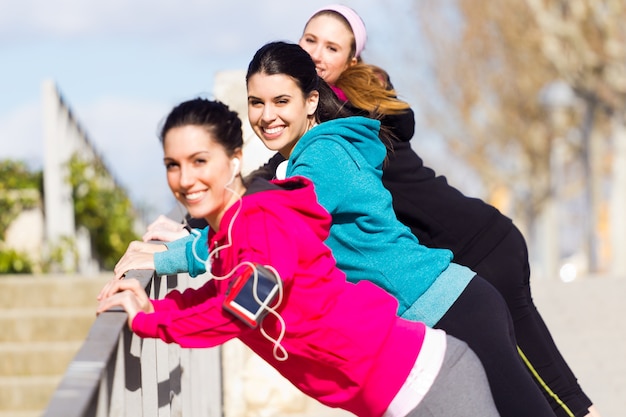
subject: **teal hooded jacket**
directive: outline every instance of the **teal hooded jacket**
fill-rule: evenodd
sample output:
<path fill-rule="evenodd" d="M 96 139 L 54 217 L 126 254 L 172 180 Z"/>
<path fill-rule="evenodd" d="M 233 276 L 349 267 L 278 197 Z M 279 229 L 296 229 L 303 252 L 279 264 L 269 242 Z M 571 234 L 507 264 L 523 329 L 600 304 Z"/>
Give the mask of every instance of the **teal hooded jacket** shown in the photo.
<path fill-rule="evenodd" d="M 287 176 L 305 176 L 313 182 L 319 203 L 332 215 L 332 224 L 326 244 L 331 248 L 339 268 L 345 272 L 348 280 L 354 282 L 365 280 L 371 281 L 393 295 L 399 301 L 398 314 L 407 319 L 423 321 L 430 326 L 434 326 L 455 301 L 476 274 L 468 268 L 452 263 L 453 253 L 446 249 L 432 249 L 420 244 L 410 230 L 397 219 L 393 209 L 391 195 L 384 187 L 382 181 L 382 168 L 387 152 L 379 137 L 380 121 L 365 117 L 348 117 L 321 123 L 308 131 L 294 147 L 287 166 Z"/>

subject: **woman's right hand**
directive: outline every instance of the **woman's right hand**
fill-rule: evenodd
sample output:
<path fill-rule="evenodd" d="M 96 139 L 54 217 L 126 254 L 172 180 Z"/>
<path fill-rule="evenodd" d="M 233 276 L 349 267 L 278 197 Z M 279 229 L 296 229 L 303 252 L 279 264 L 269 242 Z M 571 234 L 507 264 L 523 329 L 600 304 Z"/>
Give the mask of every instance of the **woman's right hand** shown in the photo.
<path fill-rule="evenodd" d="M 189 235 L 188 229 L 185 229 L 184 225 L 169 218 L 161 214 L 154 222 L 147 227 L 147 231 L 142 238 L 144 242 L 153 241 L 155 240 L 160 241 L 170 242 Z"/>
<path fill-rule="evenodd" d="M 144 289 L 137 279 L 130 279 L 128 280 L 114 280 L 106 284 L 98 298 L 99 302 L 97 309 L 97 315 L 115 306 L 120 306 L 128 313 L 128 325 L 132 328 L 132 323 L 136 314 L 140 312 L 153 313 L 154 309 Z"/>
<path fill-rule="evenodd" d="M 167 250 L 166 246 L 162 244 L 133 241 L 130 244 L 125 253 L 115 266 L 114 271 L 114 277 L 101 291 L 97 297 L 98 300 L 105 298 L 109 287 L 116 281 L 121 280 L 128 271 L 142 269 L 153 270 L 155 269 L 154 260 L 154 253 Z"/>
<path fill-rule="evenodd" d="M 118 284 L 115 282 L 122 280 L 127 272 L 131 270 L 139 270 L 143 269 L 150 270 L 154 270 L 154 253 L 157 251 L 145 251 L 134 249 L 135 244 L 146 244 L 142 242 L 131 242 L 131 244 L 125 253 L 115 266 L 114 271 L 114 278 L 106 284 L 97 297 L 98 300 L 102 300 L 111 295 L 111 288 Z M 167 249 L 162 245 L 153 245 L 156 246 L 161 246 Z"/>

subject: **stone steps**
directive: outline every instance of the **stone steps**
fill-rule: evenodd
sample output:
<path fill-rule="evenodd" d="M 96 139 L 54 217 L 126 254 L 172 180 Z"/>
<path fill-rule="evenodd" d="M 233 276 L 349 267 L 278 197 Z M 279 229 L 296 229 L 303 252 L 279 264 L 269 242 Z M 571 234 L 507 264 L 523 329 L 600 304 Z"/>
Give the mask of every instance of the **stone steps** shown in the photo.
<path fill-rule="evenodd" d="M 36 375 L 43 376 L 62 375 L 78 350 L 84 341 L 78 340 L 74 341 L 21 343 L 17 342 L 0 343 L 0 378 L 5 377 L 24 377 Z"/>
<path fill-rule="evenodd" d="M 61 342 L 65 341 L 82 340 L 86 337 L 91 326 L 96 317 L 96 304 L 91 307 L 79 308 L 22 309 L 8 310 L 0 310 L 0 344 L 5 343 Z"/>
<path fill-rule="evenodd" d="M 62 275 L 10 276 L 0 276 L 0 309 L 7 310 L 25 308 L 53 308 L 57 307 L 64 308 L 95 306 L 97 294 L 105 283 L 114 276 L 111 272 L 93 277 L 67 276 Z"/>
<path fill-rule="evenodd" d="M 7 412 L 0 411 L 0 417 L 41 417 L 42 413 L 43 412 L 38 410 L 34 411 L 19 411 L 16 410 Z"/>
<path fill-rule="evenodd" d="M 51 396 L 61 379 L 63 375 L 53 375 L 55 376 L 0 377 L 0 412 L 37 412 L 41 414 L 45 408 Z"/>
<path fill-rule="evenodd" d="M 0 277 L 0 352 L 0 417 L 33 417 L 41 415 L 71 361 L 84 341 L 96 317 L 97 295 L 104 284 L 113 277 L 111 273 L 93 277 L 50 275 Z"/>

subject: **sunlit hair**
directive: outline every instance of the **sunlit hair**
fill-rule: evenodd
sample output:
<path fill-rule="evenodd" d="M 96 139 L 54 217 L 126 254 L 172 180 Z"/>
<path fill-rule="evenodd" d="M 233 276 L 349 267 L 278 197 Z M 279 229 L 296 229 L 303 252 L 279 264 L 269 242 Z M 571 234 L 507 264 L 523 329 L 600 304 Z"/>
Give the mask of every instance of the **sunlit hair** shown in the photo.
<path fill-rule="evenodd" d="M 163 144 L 166 134 L 173 128 L 193 125 L 203 128 L 209 133 L 214 141 L 222 146 L 225 150 L 227 155 L 232 156 L 237 150 L 242 148 L 243 144 L 242 123 L 237 113 L 231 110 L 223 102 L 199 98 L 183 102 L 175 107 L 166 118 L 160 131 L 159 138 Z"/>
<path fill-rule="evenodd" d="M 306 98 L 314 91 L 319 92 L 319 103 L 315 115 L 316 122 L 319 123 L 330 120 L 354 115 L 335 94 L 325 81 L 317 75 L 314 62 L 308 53 L 297 44 L 277 41 L 266 44 L 257 51 L 249 64 L 246 76 L 246 84 L 253 75 L 258 73 L 268 75 L 285 75 L 293 79 Z"/>
<path fill-rule="evenodd" d="M 410 108 L 409 104 L 397 98 L 396 93 L 389 81 L 388 75 L 383 69 L 373 65 L 363 63 L 359 63 L 348 68 L 340 75 L 335 85 L 342 90 L 352 105 L 360 109 L 373 113 L 378 113 L 384 115 L 397 114 L 401 113 Z"/>

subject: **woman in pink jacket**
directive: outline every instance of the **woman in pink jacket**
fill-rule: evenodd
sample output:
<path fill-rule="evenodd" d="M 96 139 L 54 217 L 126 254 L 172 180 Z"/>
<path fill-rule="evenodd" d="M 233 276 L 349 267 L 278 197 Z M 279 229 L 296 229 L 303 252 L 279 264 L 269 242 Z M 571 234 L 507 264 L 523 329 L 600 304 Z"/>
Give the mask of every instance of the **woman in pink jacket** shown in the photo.
<path fill-rule="evenodd" d="M 112 280 L 101 291 L 98 312 L 121 305 L 128 314 L 128 324 L 136 334 L 192 348 L 217 346 L 236 336 L 306 394 L 329 406 L 345 409 L 359 416 L 488 416 L 498 416 L 481 364 L 465 343 L 421 323 L 406 321 L 396 316 L 397 300 L 367 280 L 351 285 L 337 267 L 331 252 L 323 242 L 328 235 L 331 217 L 318 203 L 311 182 L 303 177 L 269 182 L 260 179 L 245 185 L 238 171 L 243 143 L 240 118 L 221 103 L 200 98 L 179 104 L 167 117 L 161 133 L 168 183 L 175 196 L 195 218 L 204 218 L 210 226 L 207 269 L 213 278 L 197 290 L 173 291 L 161 300 L 150 300 L 137 281 L 132 279 Z"/>

